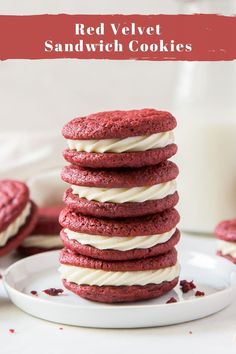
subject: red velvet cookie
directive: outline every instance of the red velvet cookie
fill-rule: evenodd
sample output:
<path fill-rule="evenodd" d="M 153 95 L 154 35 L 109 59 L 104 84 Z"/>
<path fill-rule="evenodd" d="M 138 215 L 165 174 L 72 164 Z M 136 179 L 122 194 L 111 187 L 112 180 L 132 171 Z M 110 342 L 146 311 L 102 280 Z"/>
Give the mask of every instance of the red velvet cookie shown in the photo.
<path fill-rule="evenodd" d="M 150 284 L 143 286 L 136 285 L 130 286 L 100 286 L 78 285 L 76 283 L 68 282 L 64 279 L 62 280 L 65 288 L 79 296 L 83 298 L 97 302 L 110 303 L 135 302 L 161 297 L 170 291 L 175 288 L 178 283 L 178 277 L 177 277 L 171 281 L 162 282 L 161 284 Z"/>
<path fill-rule="evenodd" d="M 119 272 L 132 271 L 137 271 L 156 270 L 165 268 L 173 266 L 177 263 L 177 252 L 175 248 L 173 248 L 168 252 L 164 254 L 154 257 L 150 257 L 145 259 L 120 261 L 105 261 L 77 254 L 65 248 L 61 250 L 60 257 L 60 263 L 66 265 L 70 265 L 78 267 L 95 269 L 99 269 L 105 271 L 115 271 Z"/>
<path fill-rule="evenodd" d="M 67 249 L 72 251 L 75 253 L 94 258 L 103 260 L 118 261 L 130 260 L 135 259 L 139 259 L 156 256 L 160 254 L 164 254 L 173 248 L 179 242 L 180 238 L 180 233 L 178 229 L 175 231 L 169 240 L 163 243 L 159 243 L 149 248 L 135 248 L 123 251 L 119 250 L 109 249 L 99 249 L 87 244 L 82 244 L 74 239 L 69 239 L 66 233 L 63 228 L 60 234 L 64 245 Z"/>
<path fill-rule="evenodd" d="M 31 255 L 36 254 L 42 252 L 54 250 L 62 248 L 62 244 L 59 236 L 61 229 L 58 219 L 60 213 L 63 207 L 59 205 L 55 206 L 39 208 L 38 213 L 38 219 L 34 229 L 28 237 L 24 240 L 18 250 L 24 255 Z"/>
<path fill-rule="evenodd" d="M 59 219 L 61 226 L 77 232 L 90 234 L 90 235 L 113 236 L 129 237 L 161 234 L 169 231 L 175 227 L 179 221 L 180 217 L 176 209 L 169 209 L 157 214 L 140 217 L 119 219 L 99 218 L 91 217 L 80 214 L 68 208 L 64 208 L 60 214 Z"/>
<path fill-rule="evenodd" d="M 175 248 L 165 254 L 157 257 L 151 257 L 144 260 L 118 261 L 114 261 L 110 262 L 106 261 L 101 261 L 80 255 L 76 255 L 65 249 L 61 251 L 60 262 L 65 270 L 66 268 L 66 274 L 63 269 L 61 272 L 64 286 L 69 290 L 84 298 L 95 301 L 111 303 L 137 301 L 159 297 L 172 289 L 178 284 L 179 270 L 177 263 L 177 254 Z M 141 285 L 137 284 L 129 285 L 95 285 L 83 284 L 83 279 L 79 276 L 80 279 L 77 284 L 76 281 L 71 282 L 67 278 L 63 278 L 64 273 L 68 277 L 67 269 L 72 270 L 66 266 L 74 266 L 73 271 L 74 275 L 77 271 L 77 266 L 79 272 L 81 269 L 87 269 L 92 276 L 91 270 L 97 271 L 98 270 L 103 271 L 103 274 L 97 275 L 104 279 L 104 275 L 108 280 L 111 275 L 109 282 L 113 282 L 116 277 L 130 276 L 129 272 L 133 273 L 131 278 L 134 279 L 137 271 L 140 275 L 140 272 L 151 271 L 152 282 Z M 161 278 L 160 283 L 154 283 L 153 281 L 159 281 L 157 277 L 152 275 L 159 271 L 164 270 L 167 274 Z M 144 273 L 145 278 L 151 273 Z M 99 281 L 97 277 L 95 281 Z M 120 279 L 119 283 L 123 283 Z"/>
<path fill-rule="evenodd" d="M 71 208 L 86 215 L 91 215 L 99 217 L 128 217 L 139 216 L 157 213 L 167 209 L 173 208 L 178 203 L 178 194 L 175 190 L 174 181 L 178 175 L 178 168 L 173 162 L 165 161 L 158 165 L 132 169 L 125 168 L 117 170 L 117 169 L 102 170 L 85 168 L 71 165 L 65 167 L 62 171 L 62 180 L 75 186 L 86 187 L 86 191 L 87 195 L 82 195 L 80 198 L 80 193 L 75 193 L 72 188 L 67 189 L 64 195 L 64 202 Z M 112 188 L 125 188 L 128 192 L 132 192 L 131 188 L 135 188 L 134 192 L 134 197 L 138 197 L 139 193 L 136 187 L 143 187 L 140 191 L 142 194 L 142 201 L 133 201 L 129 202 L 124 199 L 124 202 L 109 201 L 110 195 Z M 151 192 L 143 191 L 144 186 L 145 188 L 166 183 L 172 181 L 166 189 L 165 194 L 163 194 L 163 189 Z M 103 192 L 102 197 L 105 201 L 100 201 L 100 190 L 98 190 L 98 197 L 91 194 L 89 187 L 102 188 L 106 188 L 102 192 L 108 190 L 108 202 Z M 121 193 L 124 195 L 124 189 L 119 193 L 118 190 L 113 189 L 114 193 L 114 197 L 122 198 Z M 144 193 L 148 193 L 145 201 Z M 157 199 L 153 199 L 156 192 Z M 128 201 L 129 197 L 124 196 Z"/>
<path fill-rule="evenodd" d="M 29 191 L 27 187 L 24 183 L 18 181 L 8 180 L 2 180 L 0 183 L 0 256 L 4 255 L 17 248 L 23 240 L 25 238 L 30 234 L 36 223 L 37 219 L 37 208 L 34 203 L 29 200 Z"/>
<path fill-rule="evenodd" d="M 236 219 L 232 219 L 230 220 L 225 220 L 221 222 L 216 226 L 215 230 L 215 234 L 217 238 L 225 241 L 232 242 L 236 242 Z"/>
<path fill-rule="evenodd" d="M 154 256 L 160 254 L 165 253 L 175 246 L 178 242 L 181 234 L 176 230 L 176 226 L 179 221 L 179 213 L 174 209 L 170 209 L 157 214 L 135 218 L 113 219 L 91 217 L 79 214 L 66 207 L 60 214 L 60 223 L 64 228 L 61 233 L 61 238 L 66 248 L 72 250 L 73 252 L 99 259 L 106 260 L 123 260 L 143 258 Z"/>
<path fill-rule="evenodd" d="M 173 180 L 178 176 L 179 172 L 178 167 L 172 161 L 164 161 L 158 165 L 145 167 L 134 169 L 125 168 L 121 169 L 93 169 L 70 165 L 63 168 L 61 175 L 63 180 L 68 183 L 81 186 L 111 188 L 126 188 L 150 186 Z"/>
<path fill-rule="evenodd" d="M 66 161 L 73 164 L 85 167 L 96 168 L 108 168 L 131 167 L 141 167 L 151 165 L 155 165 L 170 158 L 176 154 L 177 150 L 177 144 L 171 144 L 163 148 L 149 150 L 140 152 L 114 153 L 96 153 L 78 152 L 74 150 L 70 150 L 68 149 L 64 150 L 63 155 Z"/>
<path fill-rule="evenodd" d="M 141 110 L 118 111 L 113 111 L 101 112 L 82 117 L 75 118 L 64 126 L 62 131 L 63 135 L 66 139 L 79 139 L 84 140 L 122 138 L 137 136 L 148 135 L 155 133 L 173 130 L 176 126 L 176 120 L 169 112 L 161 111 L 154 109 L 139 109 Z"/>
<path fill-rule="evenodd" d="M 63 136 L 68 140 L 69 148 L 64 151 L 64 158 L 71 163 L 86 167 L 99 168 L 126 167 L 138 167 L 157 164 L 173 156 L 177 152 L 177 147 L 171 139 L 166 138 L 165 142 L 157 143 L 152 135 L 160 133 L 171 132 L 176 126 L 176 120 L 170 113 L 153 109 L 140 109 L 142 110 L 119 111 L 101 112 L 84 117 L 79 117 L 74 119 L 65 125 L 62 131 Z M 112 143 L 117 142 L 119 146 L 115 148 L 106 145 L 111 143 L 107 139 L 113 139 Z M 105 144 L 105 149 L 94 145 L 98 143 Z M 128 138 L 134 138 L 139 137 L 142 141 L 138 139 L 126 142 Z M 77 142 L 82 142 L 82 146 L 78 147 L 73 145 Z M 163 139 L 163 133 L 161 138 L 159 135 L 156 139 Z M 151 138 L 155 140 L 150 144 Z M 92 143 L 92 149 L 90 148 Z"/>
<path fill-rule="evenodd" d="M 134 217 L 148 215 L 160 212 L 164 210 L 169 209 L 175 207 L 178 202 L 179 197 L 177 192 L 162 199 L 158 200 L 152 200 L 140 203 L 136 202 L 128 202 L 120 204 L 108 202 L 102 203 L 95 201 L 89 201 L 84 198 L 79 198 L 73 194 L 71 188 L 65 192 L 64 197 L 64 201 L 67 206 L 73 209 L 86 215 L 90 215 L 98 217 L 120 218 L 129 217 Z"/>
<path fill-rule="evenodd" d="M 39 208 L 38 213 L 38 220 L 36 225 L 34 229 L 31 234 L 34 235 L 42 234 L 43 235 L 49 235 L 56 234 L 58 235 L 60 233 L 61 227 L 58 220 L 59 219 L 59 215 L 62 210 L 63 206 L 61 205 L 57 205 L 55 206 L 45 207 Z"/>
<path fill-rule="evenodd" d="M 235 264 L 236 264 L 236 219 L 232 219 L 230 220 L 225 220 L 221 222 L 216 226 L 215 230 L 215 234 L 218 240 L 217 249 L 217 255 L 224 257 Z"/>

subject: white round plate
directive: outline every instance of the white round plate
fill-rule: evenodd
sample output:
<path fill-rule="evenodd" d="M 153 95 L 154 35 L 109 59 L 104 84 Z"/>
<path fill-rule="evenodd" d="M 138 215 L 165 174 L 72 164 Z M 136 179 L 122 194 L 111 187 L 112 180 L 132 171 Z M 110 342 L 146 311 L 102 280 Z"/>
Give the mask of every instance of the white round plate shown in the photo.
<path fill-rule="evenodd" d="M 149 327 L 169 325 L 202 318 L 221 310 L 230 304 L 236 295 L 236 267 L 228 261 L 219 257 L 193 252 L 182 252 L 179 257 L 182 269 L 180 279 L 193 280 L 198 290 L 204 291 L 206 295 L 202 297 L 196 297 L 193 290 L 183 296 L 178 286 L 168 294 L 158 299 L 135 303 L 119 304 L 101 304 L 82 299 L 66 290 L 59 296 L 49 296 L 41 291 L 53 287 L 58 288 L 62 287 L 58 270 L 58 251 L 53 251 L 31 256 L 17 262 L 8 268 L 4 275 L 4 281 L 5 287 L 12 302 L 24 311 L 34 316 L 47 320 L 64 324 L 88 327 L 113 328 L 128 328 Z M 177 303 L 165 304 L 168 299 L 173 296 L 179 299 Z M 32 290 L 38 291 L 38 296 L 31 295 Z"/>

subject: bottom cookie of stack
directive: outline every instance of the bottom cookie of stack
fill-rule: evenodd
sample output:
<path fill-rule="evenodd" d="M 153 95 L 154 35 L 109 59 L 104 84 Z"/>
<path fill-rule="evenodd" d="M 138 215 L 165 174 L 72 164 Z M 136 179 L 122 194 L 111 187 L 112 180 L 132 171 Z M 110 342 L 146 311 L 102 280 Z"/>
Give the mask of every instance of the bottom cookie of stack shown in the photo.
<path fill-rule="evenodd" d="M 76 254 L 66 249 L 61 250 L 60 261 L 61 265 L 59 270 L 61 275 L 64 286 L 69 290 L 82 297 L 93 301 L 111 303 L 138 301 L 159 297 L 170 291 L 177 285 L 180 271 L 180 267 L 177 261 L 177 251 L 173 248 L 167 253 L 157 256 L 138 260 L 122 261 L 104 261 Z"/>

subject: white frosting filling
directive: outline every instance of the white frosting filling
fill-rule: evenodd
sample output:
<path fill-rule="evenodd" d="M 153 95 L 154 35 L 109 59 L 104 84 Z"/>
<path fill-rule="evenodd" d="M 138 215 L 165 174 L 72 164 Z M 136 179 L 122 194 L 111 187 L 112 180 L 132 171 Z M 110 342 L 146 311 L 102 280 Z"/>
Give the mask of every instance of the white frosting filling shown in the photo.
<path fill-rule="evenodd" d="M 100 202 L 111 202 L 115 203 L 136 202 L 143 202 L 149 200 L 156 200 L 164 198 L 169 195 L 173 194 L 177 190 L 176 180 L 172 180 L 167 182 L 151 186 L 138 187 L 128 188 L 108 188 L 88 187 L 73 185 L 71 186 L 73 194 L 77 195 L 81 198 L 85 198 L 90 201 L 92 200 Z"/>
<path fill-rule="evenodd" d="M 160 244 L 167 242 L 173 235 L 176 230 L 175 228 L 168 232 L 161 234 L 152 235 L 146 236 L 124 237 L 104 236 L 85 234 L 87 233 L 80 233 L 67 229 L 63 229 L 69 239 L 78 241 L 81 245 L 88 245 L 96 248 L 101 250 L 110 249 L 114 250 L 125 251 L 133 249 L 146 249 L 154 246 Z"/>
<path fill-rule="evenodd" d="M 119 153 L 135 151 L 144 151 L 157 148 L 162 148 L 174 142 L 174 136 L 172 130 L 167 132 L 158 133 L 147 136 L 142 136 L 130 137 L 122 139 L 112 139 L 90 140 L 67 140 L 67 143 L 70 150 L 75 150 L 79 152 L 90 152 L 103 153 L 108 152 Z"/>
<path fill-rule="evenodd" d="M 178 277 L 180 272 L 180 268 L 179 264 L 174 265 L 174 266 L 156 270 L 140 271 L 106 271 L 98 269 L 85 268 L 74 266 L 61 264 L 59 271 L 61 274 L 62 278 L 69 282 L 73 282 L 79 285 L 86 285 L 109 286 L 120 286 L 125 285 L 127 286 L 136 285 L 159 284 L 165 281 L 171 281 Z"/>
<path fill-rule="evenodd" d="M 0 247 L 1 247 L 5 246 L 9 239 L 17 234 L 20 228 L 25 224 L 26 220 L 30 213 L 31 208 L 31 204 L 32 203 L 28 202 L 25 207 L 21 213 L 5 230 L 0 233 Z"/>
<path fill-rule="evenodd" d="M 55 248 L 59 248 L 63 246 L 60 237 L 57 235 L 47 235 L 43 236 L 39 235 L 31 235 L 23 241 L 22 246 L 26 248 L 33 247 L 43 248 L 48 249 Z"/>
<path fill-rule="evenodd" d="M 217 249 L 222 252 L 222 255 L 229 255 L 236 258 L 236 242 L 231 242 L 220 240 L 218 240 L 217 245 Z"/>

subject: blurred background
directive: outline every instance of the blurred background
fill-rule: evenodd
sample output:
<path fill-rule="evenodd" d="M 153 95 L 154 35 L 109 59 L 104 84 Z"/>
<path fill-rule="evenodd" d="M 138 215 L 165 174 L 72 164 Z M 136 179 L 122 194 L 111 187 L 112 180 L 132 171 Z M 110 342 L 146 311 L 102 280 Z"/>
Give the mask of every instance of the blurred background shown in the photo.
<path fill-rule="evenodd" d="M 217 222 L 222 219 L 236 217 L 236 62 L 170 62 L 53 60 L 11 60 L 0 62 L 0 178 L 25 179 L 30 186 L 33 198 L 41 205 L 53 204 L 61 199 L 64 187 L 60 181 L 59 170 L 64 163 L 60 155 L 65 143 L 59 133 L 64 123 L 76 116 L 107 110 L 151 107 L 171 111 L 178 119 L 178 127 L 176 131 L 176 141 L 179 147 L 179 152 L 176 160 L 180 168 L 179 187 L 181 202 L 179 207 L 182 217 L 182 228 L 188 231 L 206 233 L 212 233 Z M 236 14 L 236 1 L 174 0 L 140 0 L 135 2 L 104 0 L 98 2 L 71 0 L 57 2 L 45 0 L 31 2 L 30 0 L 0 2 L 0 14 L 80 13 L 138 13 L 142 14 L 159 13 L 217 13 L 229 15 Z"/>

